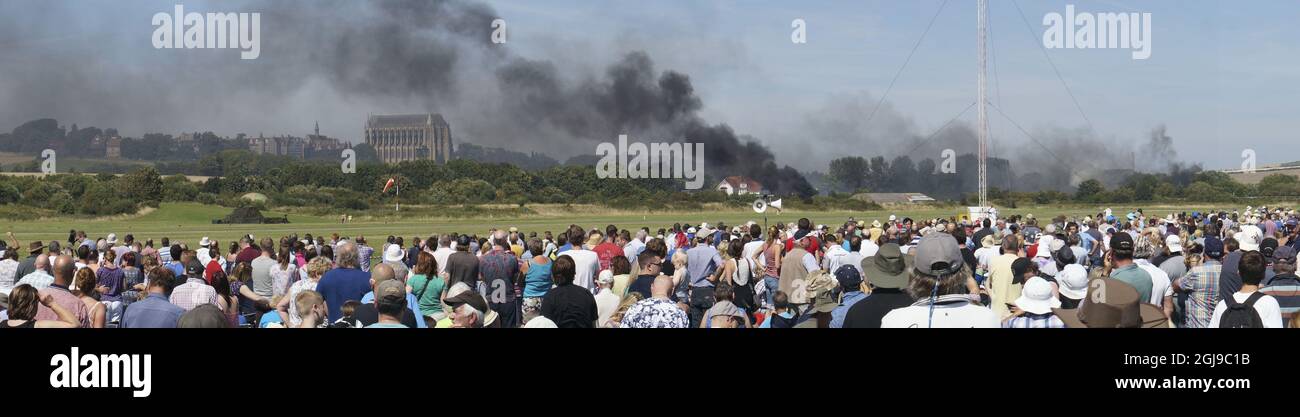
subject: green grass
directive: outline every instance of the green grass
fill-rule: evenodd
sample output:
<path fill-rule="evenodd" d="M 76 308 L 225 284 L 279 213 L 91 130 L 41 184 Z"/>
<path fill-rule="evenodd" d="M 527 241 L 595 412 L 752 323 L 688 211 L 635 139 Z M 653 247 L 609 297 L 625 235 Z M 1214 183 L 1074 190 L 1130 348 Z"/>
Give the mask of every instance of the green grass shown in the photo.
<path fill-rule="evenodd" d="M 720 220 L 730 226 L 753 220 L 762 223 L 764 217 L 748 209 L 724 208 L 675 212 L 631 212 L 584 206 L 540 205 L 527 207 L 536 214 L 514 215 L 487 214 L 467 217 L 461 211 L 494 212 L 477 208 L 437 207 L 403 207 L 402 215 L 356 216 L 352 222 L 340 224 L 338 214 L 320 216 L 279 210 L 267 210 L 262 213 L 267 217 L 288 215 L 290 223 L 270 225 L 218 225 L 211 222 L 230 213 L 231 208 L 193 203 L 165 203 L 159 208 L 140 215 L 92 219 L 71 216 L 33 220 L 15 220 L 10 217 L 0 218 L 0 231 L 12 231 L 24 244 L 34 239 L 65 241 L 69 229 L 85 230 L 89 236 L 100 237 L 113 233 L 123 236 L 131 233 L 140 241 L 151 238 L 157 241 L 166 236 L 192 245 L 205 236 L 227 243 L 244 234 L 276 238 L 294 233 L 315 235 L 335 233 L 352 237 L 364 234 L 374 245 L 390 235 L 399 235 L 407 238 L 447 232 L 484 233 L 491 228 L 515 226 L 526 232 L 560 231 L 570 224 L 603 228 L 607 223 L 630 229 L 647 226 L 654 230 L 679 222 L 695 224 L 706 222 L 716 225 Z M 793 222 L 806 216 L 815 224 L 839 224 L 851 217 L 869 222 L 874 219 L 884 221 L 892 213 L 917 219 L 954 216 L 965 212 L 963 207 L 926 207 L 856 212 L 840 211 L 768 211 L 768 223 Z M 1049 218 L 1061 214 L 1079 216 L 1095 214 L 1105 207 L 1087 205 L 1053 205 L 1000 209 L 1002 215 L 1031 213 L 1040 218 Z M 1212 208 L 1229 210 L 1240 209 L 1232 206 L 1198 204 L 1190 206 L 1142 206 L 1148 215 L 1163 216 L 1168 213 Z M 1114 205 L 1113 209 L 1119 215 L 1132 208 Z M 0 209 L 0 216 L 8 212 Z"/>

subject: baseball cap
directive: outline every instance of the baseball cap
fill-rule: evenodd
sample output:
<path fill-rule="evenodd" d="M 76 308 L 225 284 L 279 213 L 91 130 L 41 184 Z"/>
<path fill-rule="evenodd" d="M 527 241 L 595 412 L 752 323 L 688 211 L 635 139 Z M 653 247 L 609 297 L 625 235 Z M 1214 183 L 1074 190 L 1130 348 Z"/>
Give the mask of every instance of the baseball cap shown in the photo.
<path fill-rule="evenodd" d="M 463 304 L 468 304 L 477 310 L 485 312 L 489 310 L 486 302 L 482 296 L 475 291 L 463 291 L 456 296 L 447 298 L 444 302 L 454 309 Z"/>
<path fill-rule="evenodd" d="M 1183 250 L 1181 244 L 1181 239 L 1177 235 L 1171 235 L 1165 238 L 1165 245 L 1171 253 L 1176 252 L 1180 252 Z"/>
<path fill-rule="evenodd" d="M 1211 258 L 1216 259 L 1221 258 L 1224 254 L 1224 243 L 1218 237 L 1210 236 L 1212 237 L 1205 238 L 1203 254 Z"/>
<path fill-rule="evenodd" d="M 1280 246 L 1273 252 L 1273 259 L 1275 263 L 1289 263 L 1287 264 L 1295 263 L 1296 259 L 1296 251 L 1291 246 Z"/>
<path fill-rule="evenodd" d="M 405 290 L 405 285 L 400 280 L 392 279 L 390 280 L 385 280 L 377 284 L 375 290 L 375 299 L 378 301 L 392 302 L 393 303 L 404 302 L 406 297 Z"/>
<path fill-rule="evenodd" d="M 605 270 L 601 270 L 597 278 L 597 282 L 602 284 L 606 284 L 614 282 L 614 275 L 612 271 L 608 269 Z"/>
<path fill-rule="evenodd" d="M 911 251 L 915 253 L 914 266 L 917 272 L 930 276 L 938 276 L 947 275 L 957 272 L 965 265 L 959 248 L 955 239 L 946 233 L 931 233 L 921 238 L 916 247 Z"/>
<path fill-rule="evenodd" d="M 1115 233 L 1111 238 L 1110 243 L 1112 250 L 1129 252 L 1131 254 L 1135 247 L 1134 240 L 1130 234 L 1124 232 Z"/>
<path fill-rule="evenodd" d="M 204 274 L 205 268 L 199 261 L 193 260 L 187 264 L 186 269 L 186 274 L 192 276 L 201 276 Z"/>
<path fill-rule="evenodd" d="M 835 276 L 841 287 L 846 291 L 858 291 L 863 281 L 863 278 L 859 270 L 852 265 L 841 265 L 835 272 Z"/>
<path fill-rule="evenodd" d="M 117 240 L 117 236 L 115 233 L 111 233 L 107 235 L 106 241 L 110 244 L 116 244 Z"/>

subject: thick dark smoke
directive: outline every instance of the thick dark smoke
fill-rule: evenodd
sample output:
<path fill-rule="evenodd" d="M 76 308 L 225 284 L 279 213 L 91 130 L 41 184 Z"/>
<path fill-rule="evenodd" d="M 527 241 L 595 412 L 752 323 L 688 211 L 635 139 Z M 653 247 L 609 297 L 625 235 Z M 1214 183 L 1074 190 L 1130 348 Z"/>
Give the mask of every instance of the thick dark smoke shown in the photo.
<path fill-rule="evenodd" d="M 773 153 L 765 146 L 753 140 L 743 140 L 727 125 L 710 125 L 697 114 L 702 105 L 688 76 L 674 71 L 656 72 L 651 58 L 644 53 L 633 51 L 609 67 L 602 78 L 587 79 L 569 86 L 557 76 L 555 65 L 549 62 L 517 59 L 497 71 L 501 89 L 516 96 L 508 108 L 509 113 L 526 117 L 529 124 L 562 130 L 573 136 L 598 141 L 609 141 L 621 134 L 629 134 L 633 140 L 703 143 L 706 168 L 714 178 L 729 175 L 750 176 L 778 193 L 792 192 L 805 181 L 794 169 L 778 171 Z"/>
<path fill-rule="evenodd" d="M 794 169 L 779 171 L 773 153 L 757 141 L 741 140 L 729 126 L 707 123 L 699 114 L 703 104 L 687 75 L 672 70 L 657 72 L 651 57 L 635 50 L 615 59 L 602 73 L 586 74 L 578 64 L 526 59 L 491 41 L 492 23 L 498 16 L 490 6 L 466 0 L 296 0 L 184 3 L 187 12 L 262 12 L 261 57 L 241 62 L 231 50 L 156 51 L 148 42 L 152 14 L 171 11 L 176 0 L 91 4 L 56 0 L 37 10 L 19 1 L 0 4 L 0 42 L 14 58 L 0 62 L 6 80 L 0 80 L 0 97 L 7 109 L 0 122 L 15 126 L 27 120 L 50 117 L 84 126 L 118 127 L 127 135 L 213 130 L 221 134 L 303 134 L 318 119 L 324 133 L 357 142 L 366 113 L 440 112 L 448 119 L 457 141 L 548 152 L 564 160 L 568 155 L 593 153 L 598 142 L 614 142 L 620 133 L 642 142 L 684 141 L 705 143 L 706 176 L 749 175 L 784 194 L 805 181 Z M 86 17 L 69 33 L 62 31 L 68 16 Z M 92 17 L 84 10 L 111 9 Z"/>

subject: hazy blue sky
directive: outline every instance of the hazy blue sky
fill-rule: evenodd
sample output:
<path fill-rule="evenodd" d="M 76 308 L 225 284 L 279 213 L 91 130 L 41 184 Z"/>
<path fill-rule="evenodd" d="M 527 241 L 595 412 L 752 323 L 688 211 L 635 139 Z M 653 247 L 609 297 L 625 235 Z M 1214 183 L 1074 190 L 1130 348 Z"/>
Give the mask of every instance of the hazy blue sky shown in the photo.
<path fill-rule="evenodd" d="M 658 69 L 688 73 L 704 106 L 700 114 L 711 123 L 724 123 L 771 146 L 780 163 L 821 170 L 831 157 L 847 153 L 863 155 L 899 153 L 898 147 L 864 139 L 866 131 L 905 132 L 926 137 L 976 99 L 975 0 L 950 0 L 888 97 L 885 110 L 868 124 L 866 118 L 943 0 L 839 1 L 685 1 L 514 0 L 485 2 L 509 25 L 508 50 L 522 57 L 556 62 L 563 73 L 598 74 L 628 51 L 646 50 Z M 236 133 L 305 134 L 317 119 L 326 133 L 357 140 L 367 112 L 408 112 L 409 103 L 366 99 L 339 92 L 321 78 L 291 80 L 292 75 L 255 65 L 279 65 L 317 53 L 278 42 L 277 21 L 264 21 L 263 59 L 243 64 L 227 55 L 178 55 L 150 48 L 148 17 L 176 1 L 137 2 L 0 0 L 0 72 L 0 131 L 38 117 L 54 117 L 65 123 L 119 128 L 128 135 L 201 129 L 229 136 Z M 1069 2 L 1082 12 L 1150 12 L 1153 18 L 1151 59 L 1132 60 L 1128 49 L 1047 50 L 1095 128 L 1094 135 L 1122 152 L 1143 142 L 1154 127 L 1165 124 L 1181 158 L 1213 168 L 1238 167 L 1242 148 L 1256 149 L 1260 163 L 1300 160 L 1289 145 L 1296 142 L 1295 102 L 1300 92 L 1300 1 L 1085 1 Z M 1041 51 L 1044 13 L 1064 11 L 1067 2 L 1020 0 L 1029 29 L 1010 0 L 991 0 L 990 92 L 992 101 L 1036 136 L 1088 128 Z M 450 116 L 454 132 L 490 137 L 491 123 L 476 119 L 474 87 L 459 92 L 460 106 L 434 109 Z M 368 15 L 350 7 L 308 12 L 324 31 L 344 31 Z M 993 111 L 994 155 L 1032 144 Z M 284 88 L 253 87 L 221 77 L 235 67 L 272 73 Z M 201 103 L 198 97 L 171 94 L 152 102 L 121 105 L 122 94 L 194 88 L 196 95 L 215 95 L 216 104 Z M 255 11 L 269 2 L 184 2 L 201 10 Z M 790 43 L 792 19 L 807 21 L 808 44 Z M 473 73 L 474 60 L 461 60 L 470 69 L 466 86 L 483 80 Z M 957 125 L 973 124 L 976 114 L 971 110 Z M 85 65 L 92 73 L 70 71 L 68 67 Z M 74 98 L 59 92 L 79 85 Z M 158 79 L 185 81 L 158 86 Z"/>

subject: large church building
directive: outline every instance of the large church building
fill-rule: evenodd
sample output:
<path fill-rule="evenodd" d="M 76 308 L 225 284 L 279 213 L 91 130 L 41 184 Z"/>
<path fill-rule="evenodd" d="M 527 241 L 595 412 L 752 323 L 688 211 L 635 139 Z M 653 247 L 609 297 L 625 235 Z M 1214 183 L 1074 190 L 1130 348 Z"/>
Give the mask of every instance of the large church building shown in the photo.
<path fill-rule="evenodd" d="M 448 124 L 440 114 L 412 114 L 410 115 L 373 115 L 369 117 L 365 129 L 365 143 L 371 145 L 375 150 L 379 159 L 386 163 L 395 163 L 414 160 L 433 160 L 439 163 L 449 162 L 452 154 L 452 140 Z"/>

